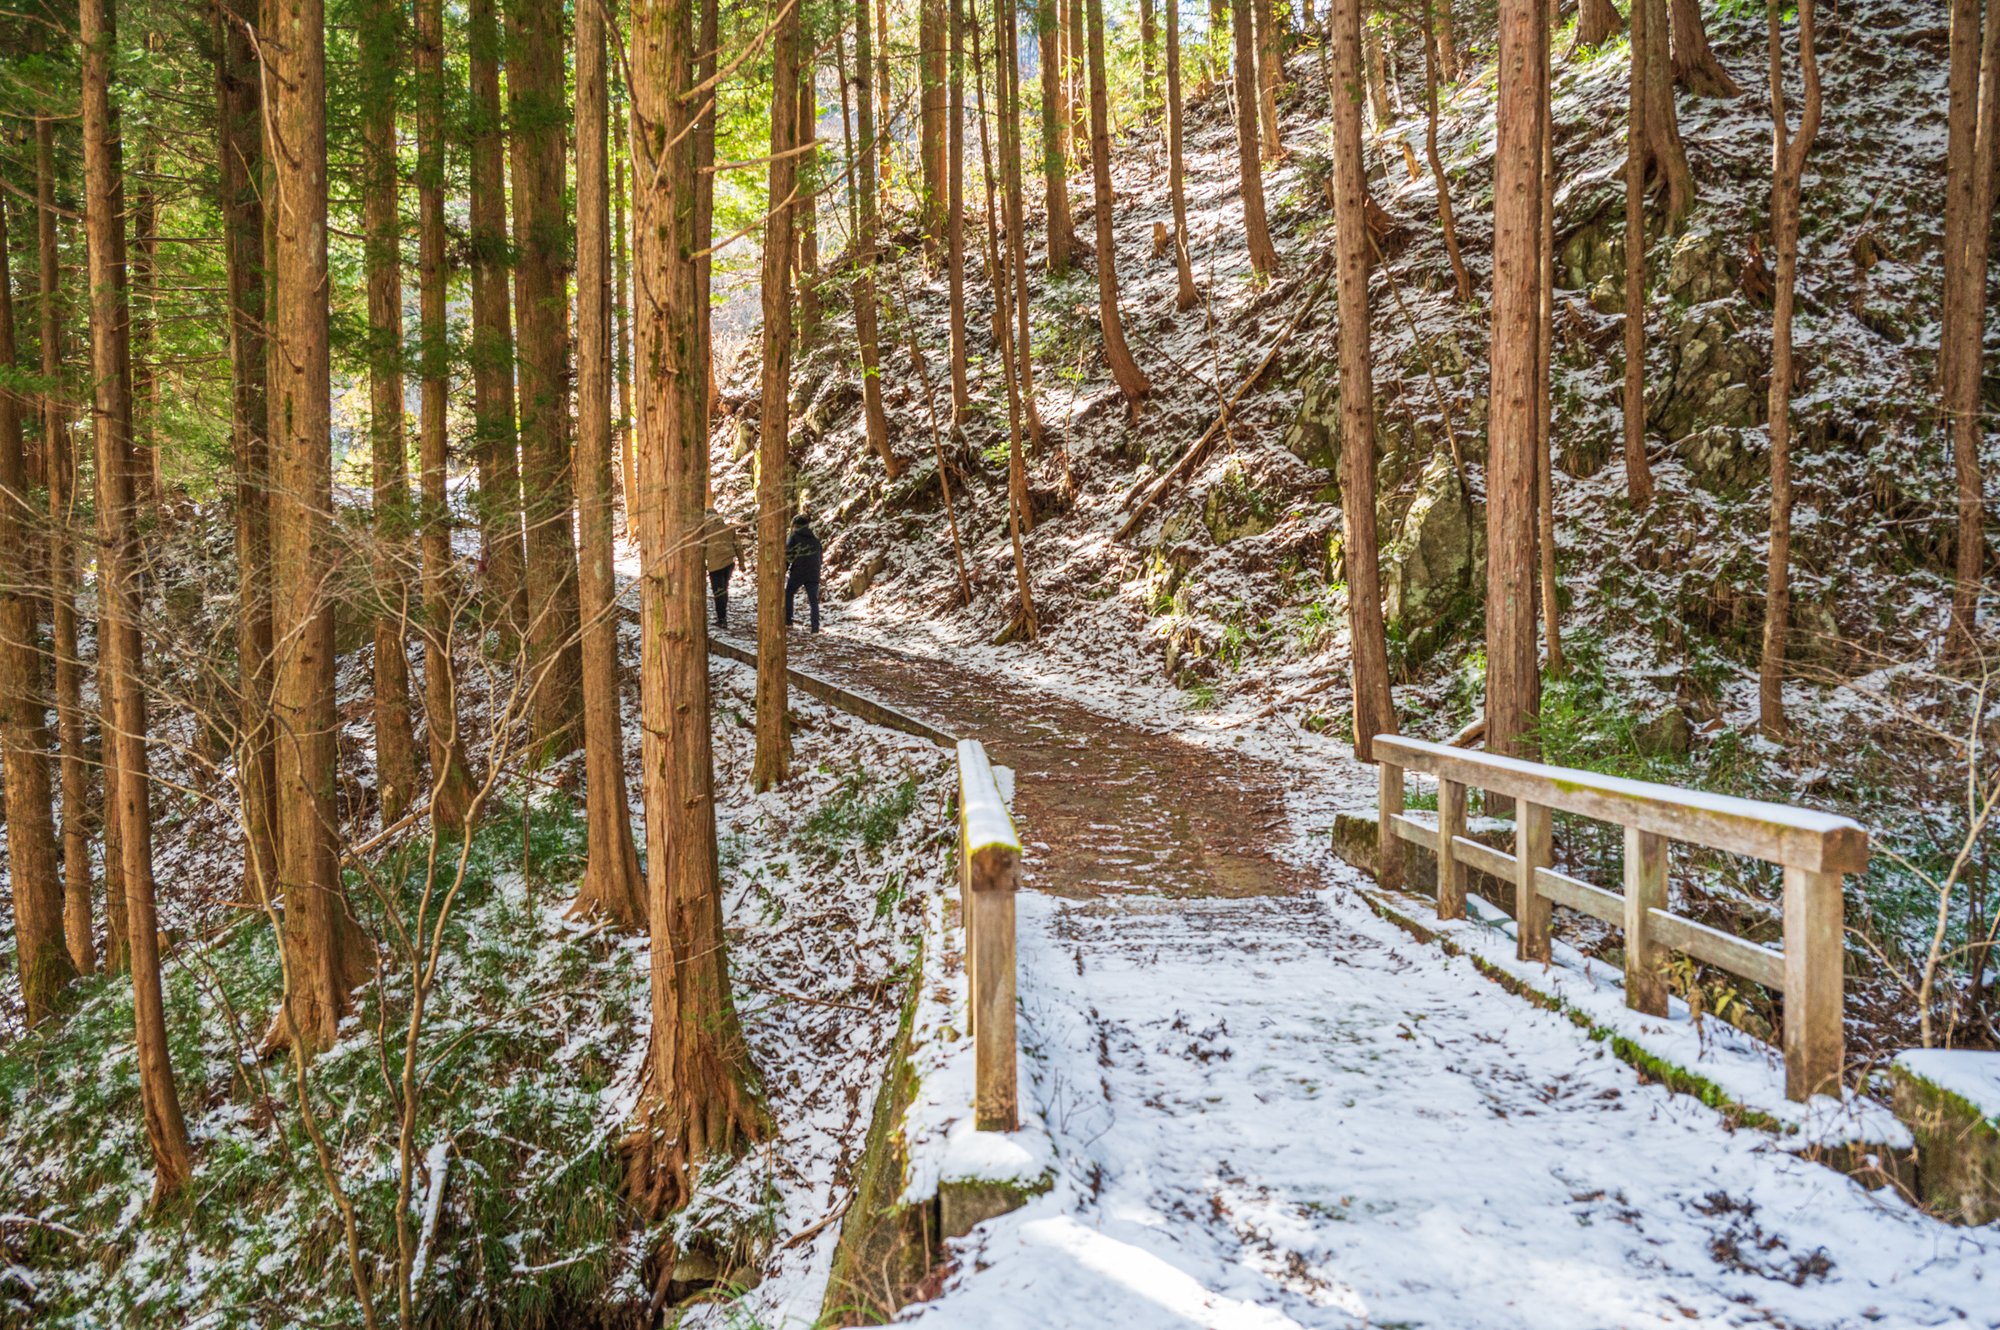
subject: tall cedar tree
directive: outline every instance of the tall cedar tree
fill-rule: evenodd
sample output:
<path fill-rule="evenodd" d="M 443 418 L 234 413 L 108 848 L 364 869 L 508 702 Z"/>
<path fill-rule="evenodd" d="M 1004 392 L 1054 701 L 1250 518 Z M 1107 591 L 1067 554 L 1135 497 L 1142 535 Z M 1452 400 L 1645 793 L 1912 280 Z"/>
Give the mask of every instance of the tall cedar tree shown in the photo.
<path fill-rule="evenodd" d="M 1547 382 L 1538 378 L 1539 281 L 1542 167 L 1540 96 L 1547 32 L 1541 0 L 1502 0 L 1499 11 L 1498 134 L 1495 163 L 1489 459 L 1487 471 L 1487 641 L 1486 740 L 1491 752 L 1525 756 L 1538 708 L 1539 681 L 1536 633 L 1536 413 Z"/>
<path fill-rule="evenodd" d="M 771 203 L 765 226 L 762 281 L 762 370 L 757 479 L 758 521 L 757 580 L 758 627 L 755 752 L 751 777 L 753 789 L 768 790 L 783 782 L 789 774 L 790 748 L 787 718 L 787 637 L 784 610 L 786 572 L 785 545 L 789 530 L 788 422 L 791 337 L 790 258 L 797 172 L 796 141 L 813 130 L 797 121 L 802 37 L 797 5 L 783 12 L 774 35 L 768 196 Z M 927 190 L 942 182 L 932 173 L 926 151 Z M 926 32 L 930 42 L 939 40 L 935 32 Z"/>
<path fill-rule="evenodd" d="M 37 628 L 38 598 L 18 571 L 0 583 L 0 744 L 12 906 L 26 1020 L 34 1025 L 51 1013 L 60 992 L 78 973 L 64 938 L 64 893 L 60 876 L 49 769 L 46 702 Z M 32 569 L 43 560 L 35 547 L 34 510 L 29 494 L 21 396 L 0 381 L 0 565 L 12 570 Z M 0 205 L 0 372 L 18 373 L 6 208 Z"/>
<path fill-rule="evenodd" d="M 1200 299 L 1192 275 L 1186 211 L 1178 0 L 1166 0 L 1166 75 L 1167 91 L 1166 122 L 1169 165 L 1169 185 L 1174 224 L 1174 243 L 1177 277 L 1176 307 L 1185 312 Z"/>
<path fill-rule="evenodd" d="M 1611 0 L 1579 0 L 1574 40 L 1574 50 L 1596 50 L 1624 28 L 1624 20 Z"/>
<path fill-rule="evenodd" d="M 71 503 L 76 478 L 63 379 L 64 326 L 54 183 L 54 120 L 45 114 L 36 118 L 36 151 L 41 367 L 45 387 L 41 409 L 43 432 L 43 467 L 48 493 L 48 545 L 51 634 L 60 771 L 65 936 L 72 962 L 80 973 L 94 973 L 98 964 L 92 909 L 93 880 L 88 819 L 89 772 L 83 751 L 85 722 L 81 694 L 83 667 L 78 651 L 76 588 L 78 577 L 72 529 Z"/>
<path fill-rule="evenodd" d="M 1080 164 L 1088 159 L 1089 151 L 1088 88 L 1085 30 L 1085 0 L 1065 0 L 1065 61 L 1068 72 L 1068 97 L 1070 116 L 1069 156 L 1072 162 Z"/>
<path fill-rule="evenodd" d="M 820 314 L 816 196 L 823 183 L 819 173 L 817 146 L 807 146 L 801 155 L 799 172 L 800 192 L 793 230 L 796 256 L 795 271 L 798 290 L 797 335 L 803 340 L 810 340 L 817 330 Z M 816 143 L 816 128 L 818 121 L 815 67 L 809 58 L 802 68 L 798 83 L 798 109 L 796 123 L 813 131 L 802 135 L 808 144 Z"/>
<path fill-rule="evenodd" d="M 712 173 L 715 162 L 716 126 L 719 92 L 715 90 L 720 0 L 703 0 L 700 8 L 695 77 L 697 86 L 711 90 L 699 96 L 698 119 L 694 133 L 697 177 L 704 183 L 694 196 L 696 234 L 702 239 L 697 254 L 697 282 L 701 295 L 696 308 L 696 342 L 698 359 L 705 366 L 704 419 L 712 422 L 721 405 L 713 355 L 711 290 L 713 229 L 713 200 Z M 885 127 L 890 123 L 885 111 L 882 122 Z M 885 61 L 884 88 L 887 82 Z"/>
<path fill-rule="evenodd" d="M 1962 654 L 1974 647 L 1978 602 L 1985 566 L 1983 471 L 1981 464 L 1983 347 L 1989 251 L 1989 215 L 1983 202 L 1992 198 L 1996 131 L 2000 131 L 2000 0 L 1988 0 L 1983 26 L 1979 0 L 1953 0 L 1951 14 L 1943 294 L 1939 375 L 1943 410 L 1952 441 L 1957 487 L 1956 565 L 1949 638 L 1952 651 Z"/>
<path fill-rule="evenodd" d="M 502 44 L 496 0 L 468 0 L 469 146 L 468 244 L 471 256 L 471 357 L 482 557 L 486 580 L 502 627 L 516 639 L 526 632 L 527 620 L 520 477 L 515 429 L 514 350 L 508 285 L 509 245 L 506 217 L 505 147 L 498 72 Z"/>
<path fill-rule="evenodd" d="M 1560 632 L 1560 599 L 1557 581 L 1553 489 L 1552 415 L 1551 392 L 1543 390 L 1536 405 L 1537 533 L 1539 592 L 1548 673 L 1557 678 L 1565 674 Z M 1553 72 L 1551 66 L 1551 41 L 1542 42 L 1542 72 L 1540 80 L 1541 169 L 1537 275 L 1537 381 L 1545 385 L 1550 381 L 1554 314 L 1554 239 Z M 1545 30 L 1551 13 L 1551 0 L 1543 0 Z"/>
<path fill-rule="evenodd" d="M 945 0 L 919 0 L 919 53 L 922 214 L 927 242 L 933 255 L 943 245 L 946 209 L 947 175 L 947 64 Z"/>
<path fill-rule="evenodd" d="M 411 564 L 409 499 L 404 412 L 402 297 L 396 110 L 397 77 L 404 34 L 401 0 L 371 0 L 360 21 L 360 70 L 362 82 L 365 257 L 369 327 L 370 423 L 374 549 L 373 694 L 377 779 L 383 824 L 398 820 L 415 800 L 419 781 L 419 761 L 412 725 L 406 630 L 415 610 L 408 573 Z"/>
<path fill-rule="evenodd" d="M 1370 337 L 1368 232 L 1366 226 L 1366 171 L 1362 135 L 1362 0 L 1334 0 L 1330 17 L 1335 94 L 1332 105 L 1338 280 L 1340 401 L 1341 405 L 1343 554 L 1347 575 L 1356 756 L 1371 762 L 1373 737 L 1398 729 L 1390 689 L 1379 575 L 1375 487 L 1376 454 Z"/>
<path fill-rule="evenodd" d="M 1449 179 L 1443 167 L 1438 147 L 1438 85 L 1442 62 L 1438 44 L 1439 32 L 1434 19 L 1434 11 L 1445 4 L 1445 0 L 1420 0 L 1420 13 L 1425 50 L 1426 156 L 1434 182 L 1442 237 L 1453 272 L 1457 298 L 1463 303 L 1472 299 L 1472 283 L 1460 249 L 1456 221 L 1449 188 Z"/>
<path fill-rule="evenodd" d="M 1792 502 L 1790 397 L 1793 374 L 1792 324 L 1798 256 L 1801 182 L 1805 163 L 1820 123 L 1822 100 L 1816 53 L 1814 0 L 1797 0 L 1798 44 L 1804 96 L 1796 134 L 1789 130 L 1784 82 L 1783 19 L 1785 6 L 1778 0 L 1767 4 L 1767 37 L 1773 128 L 1773 180 L 1770 210 L 1774 259 L 1773 344 L 1768 406 L 1772 489 L 1765 616 L 1759 677 L 1760 729 L 1772 741 L 1784 738 L 1787 728 L 1782 692 L 1788 636 L 1790 602 L 1789 559 Z"/>
<path fill-rule="evenodd" d="M 445 213 L 445 108 L 447 97 L 444 46 L 443 0 L 416 0 L 417 140 L 420 377 L 419 450 L 425 717 L 431 772 L 431 812 L 435 825 L 465 830 L 475 799 L 458 717 L 452 642 L 454 624 L 451 532 L 447 485 L 447 407 L 451 382 L 447 334 L 448 279 Z"/>
<path fill-rule="evenodd" d="M 638 486 L 632 431 L 633 421 L 631 363 L 630 274 L 626 202 L 628 157 L 627 136 L 628 115 L 621 95 L 610 117 L 612 126 L 614 274 L 613 285 L 613 307 L 618 405 L 616 425 L 622 470 L 622 493 L 628 530 L 632 527 L 633 502 Z"/>
<path fill-rule="evenodd" d="M 1699 0 L 1669 0 L 1673 80 L 1696 95 L 1717 98 L 1734 98 L 1742 95 L 1743 90 L 1721 65 L 1713 53 L 1706 35 L 1699 8 Z"/>
<path fill-rule="evenodd" d="M 533 671 L 532 731 L 537 757 L 544 762 L 572 752 L 583 739 L 577 567 L 568 431 L 569 331 L 565 275 L 568 221 L 564 204 L 566 115 L 562 0 L 510 0 L 507 77 L 514 232 L 520 467 L 524 507 L 529 656 Z"/>
<path fill-rule="evenodd" d="M 971 408 L 965 305 L 964 182 L 965 142 L 964 65 L 964 7 L 968 0 L 947 0 L 949 59 L 946 240 L 947 250 L 949 353 L 954 430 L 963 426 Z M 802 87 L 809 86 L 810 78 L 801 80 Z M 801 310 L 803 315 L 804 293 L 802 289 Z M 809 123 L 802 116 L 800 125 Z"/>
<path fill-rule="evenodd" d="M 652 1037 L 645 1084 L 627 1146 L 630 1191 L 644 1212 L 658 1215 L 678 1208 L 689 1198 L 697 1165 L 766 1136 L 769 1126 L 728 985 L 714 811 L 702 526 L 707 465 L 706 366 L 695 357 L 698 250 L 708 243 L 693 227 L 698 182 L 691 125 L 695 30 L 690 0 L 635 0 L 630 36 L 635 162 L 635 253 L 642 630 L 642 767 L 647 815 Z"/>
<path fill-rule="evenodd" d="M 138 552 L 134 523 L 127 270 L 123 224 L 122 147 L 109 85 L 117 49 L 114 0 L 83 0 L 79 5 L 88 275 L 94 389 L 92 405 L 98 484 L 101 690 L 109 696 L 104 763 L 115 780 L 115 805 L 107 793 L 106 822 L 116 819 L 124 890 L 142 1110 L 155 1169 L 153 1201 L 157 1204 L 179 1193 L 191 1176 L 191 1156 L 170 1059 L 164 1010 L 151 856 L 145 714 L 137 617 Z"/>
<path fill-rule="evenodd" d="M 1155 0 L 1138 0 L 1140 75 L 1140 91 L 1139 116 L 1142 121 L 1150 114 L 1155 98 L 1155 70 L 1156 32 L 1154 6 Z"/>
<path fill-rule="evenodd" d="M 1635 511 L 1644 511 L 1650 504 L 1655 490 L 1645 446 L 1645 197 L 1654 139 L 1649 124 L 1652 45 L 1650 37 L 1650 0 L 1633 0 L 1631 8 L 1627 139 L 1624 183 L 1625 269 L 1623 330 L 1625 362 L 1622 392 L 1624 456 L 1629 500 Z"/>
<path fill-rule="evenodd" d="M 1436 0 L 1434 18 L 1436 30 L 1436 42 L 1440 73 L 1445 81 L 1455 83 L 1460 79 L 1462 70 L 1453 9 L 1454 0 Z"/>
<path fill-rule="evenodd" d="M 1042 100 L 1040 122 L 1047 230 L 1047 266 L 1051 274 L 1062 275 L 1069 269 L 1072 227 L 1069 204 L 1066 142 L 1067 126 L 1058 59 L 1039 58 Z M 1039 53 L 1053 53 L 1058 46 L 1056 0 L 1037 0 L 1035 16 Z"/>
<path fill-rule="evenodd" d="M 1230 0 L 1235 59 L 1236 120 L 1245 232 L 1253 270 L 1267 277 L 1276 271 L 1278 259 L 1267 228 L 1260 162 L 1255 63 L 1250 0 Z"/>
<path fill-rule="evenodd" d="M 272 710 L 277 739 L 278 879 L 284 899 L 285 1017 L 273 1035 L 292 1043 L 302 1059 L 331 1047 L 355 985 L 374 969 L 371 944 L 349 912 L 338 864 L 334 606 L 329 594 L 333 574 L 327 208 L 325 33 L 321 0 L 278 0 L 265 48 L 277 94 L 274 130 L 283 151 L 272 153 L 277 197 L 274 277 L 279 314 L 271 386 L 281 427 L 271 442 L 273 607 L 276 641 Z M 135 911 L 131 920 L 136 971 L 143 924 Z M 134 873 L 128 822 L 127 881 Z"/>
<path fill-rule="evenodd" d="M 624 770 L 614 553 L 612 279 L 610 231 L 609 106 L 604 7 L 588 2 L 577 8 L 575 80 L 577 316 L 577 399 L 575 469 L 580 538 L 581 661 L 587 800 L 587 858 L 576 906 L 579 912 L 601 914 L 626 930 L 644 927 L 646 905 L 631 826 Z"/>
<path fill-rule="evenodd" d="M 1026 261 L 1027 235 L 1022 133 L 1023 115 L 1019 75 L 1020 56 L 1016 10 L 1009 6 L 1003 23 L 996 26 L 996 50 L 1004 49 L 1011 54 L 1004 68 L 996 64 L 996 83 L 1000 83 L 1002 162 L 1006 224 L 1005 234 L 1012 285 L 1011 307 L 1015 318 L 1013 374 L 1019 386 L 1019 401 L 1030 444 L 1039 455 L 1045 441 L 1035 395 L 1031 324 L 1032 307 Z M 1017 480 L 1024 523 L 1031 531 L 1034 519 L 1024 474 Z"/>
<path fill-rule="evenodd" d="M 269 443 L 270 403 L 267 387 L 269 286 L 265 260 L 267 214 L 263 190 L 266 170 L 260 64 L 252 37 L 258 20 L 258 0 L 229 0 L 218 8 L 217 73 L 219 174 L 230 318 L 232 476 L 236 502 L 234 535 L 239 606 L 237 627 L 239 720 L 235 740 L 244 849 L 244 900 L 264 903 L 276 889 L 276 753 L 270 715 L 271 675 L 274 642 L 271 603 Z"/>
<path fill-rule="evenodd" d="M 901 474 L 906 465 L 891 449 L 881 390 L 875 274 L 877 198 L 876 179 L 877 141 L 874 99 L 871 89 L 875 75 L 869 0 L 857 0 L 854 6 L 856 121 L 859 154 L 858 223 L 854 245 L 853 309 L 862 374 L 866 438 L 892 480 Z"/>
<path fill-rule="evenodd" d="M 1090 65 L 1091 140 L 1100 324 L 1106 359 L 1116 384 L 1129 406 L 1135 407 L 1151 390 L 1150 382 L 1137 365 L 1126 343 L 1118 302 L 1119 297 L 1114 228 L 1114 202 L 1111 176 L 1109 123 L 1102 0 L 1087 0 L 1088 54 Z M 1019 352 L 1025 362 L 1029 349 L 1025 334 Z"/>
<path fill-rule="evenodd" d="M 1273 0 L 1250 0 L 1256 46 L 1257 86 L 1257 105 L 1260 128 L 1260 152 L 1265 161 L 1277 161 L 1283 157 L 1277 111 L 1277 95 L 1282 78 L 1282 37 L 1273 8 Z"/>

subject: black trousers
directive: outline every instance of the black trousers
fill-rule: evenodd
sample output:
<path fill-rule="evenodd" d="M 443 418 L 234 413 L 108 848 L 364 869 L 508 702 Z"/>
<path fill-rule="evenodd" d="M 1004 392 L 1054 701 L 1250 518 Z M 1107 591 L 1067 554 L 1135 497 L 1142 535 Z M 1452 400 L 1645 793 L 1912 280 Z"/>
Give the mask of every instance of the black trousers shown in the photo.
<path fill-rule="evenodd" d="M 709 577 L 715 608 L 715 622 L 718 627 L 727 627 L 728 586 L 733 567 L 731 565 L 709 571 Z"/>
<path fill-rule="evenodd" d="M 811 631 L 817 633 L 820 626 L 820 562 L 815 559 L 793 561 L 788 570 L 785 597 L 785 623 L 789 626 L 794 622 L 795 593 L 802 587 L 808 599 Z"/>

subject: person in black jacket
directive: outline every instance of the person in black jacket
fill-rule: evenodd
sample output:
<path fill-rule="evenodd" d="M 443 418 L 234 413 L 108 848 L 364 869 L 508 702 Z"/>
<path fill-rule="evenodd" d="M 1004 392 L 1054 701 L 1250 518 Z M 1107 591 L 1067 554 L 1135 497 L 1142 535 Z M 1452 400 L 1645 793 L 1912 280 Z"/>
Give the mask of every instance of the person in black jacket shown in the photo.
<path fill-rule="evenodd" d="M 795 516 L 785 547 L 788 569 L 785 594 L 785 622 L 787 626 L 793 625 L 795 596 L 800 587 L 805 590 L 809 605 L 811 633 L 819 632 L 822 546 L 806 515 Z"/>

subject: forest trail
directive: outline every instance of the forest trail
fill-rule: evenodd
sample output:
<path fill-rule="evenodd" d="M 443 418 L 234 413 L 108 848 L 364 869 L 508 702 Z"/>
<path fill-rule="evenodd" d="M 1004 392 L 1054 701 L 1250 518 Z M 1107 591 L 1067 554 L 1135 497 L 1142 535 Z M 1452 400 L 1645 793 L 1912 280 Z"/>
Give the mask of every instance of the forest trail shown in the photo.
<path fill-rule="evenodd" d="M 1016 812 L 1029 853 L 1018 921 L 1025 1098 L 1051 1130 L 1059 1163 L 1054 1190 L 970 1237 L 942 1297 L 913 1311 L 924 1324 L 982 1326 L 1293 1326 L 1604 1327 L 1641 1325 L 2000 1326 L 2000 1238 L 1985 1230 L 1953 1230 L 1782 1150 L 1758 1131 L 1729 1132 L 1709 1108 L 1651 1085 L 1568 1022 L 1519 1000 L 1376 918 L 1330 862 L 1303 863 L 1279 768 L 1094 713 L 1035 688 L 841 634 L 837 626 L 816 638 L 794 631 L 791 662 L 985 743 L 1017 773 Z"/>

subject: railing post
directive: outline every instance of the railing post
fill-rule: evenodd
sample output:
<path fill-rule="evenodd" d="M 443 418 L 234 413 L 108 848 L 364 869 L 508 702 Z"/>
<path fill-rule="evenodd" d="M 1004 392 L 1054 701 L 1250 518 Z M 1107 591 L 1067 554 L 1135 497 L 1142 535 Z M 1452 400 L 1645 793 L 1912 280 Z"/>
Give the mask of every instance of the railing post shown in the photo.
<path fill-rule="evenodd" d="M 1547 963 L 1551 958 L 1550 929 L 1551 901 L 1538 891 L 1535 871 L 1551 863 L 1551 810 L 1546 806 L 1522 800 L 1516 803 L 1515 817 L 1517 956 L 1519 960 Z"/>
<path fill-rule="evenodd" d="M 1624 909 L 1626 1002 L 1632 1010 L 1663 1017 L 1669 1012 L 1663 950 L 1651 940 L 1649 909 L 1667 909 L 1667 842 L 1663 837 L 1628 826 L 1624 830 Z"/>
<path fill-rule="evenodd" d="M 1844 1062 L 1843 991 L 1844 968 L 1842 874 L 1784 866 L 1784 948 L 1785 998 L 1783 1044 L 1788 1098 L 1801 1102 L 1816 1093 L 1840 1094 L 1840 1075 Z"/>
<path fill-rule="evenodd" d="M 974 853 L 970 867 L 971 890 L 962 900 L 969 900 L 968 959 L 976 1074 L 975 1125 L 978 1130 L 1014 1131 L 1018 1125 L 1016 1032 L 1015 894 L 1018 880 L 1018 851 L 1010 847 L 989 846 Z"/>
<path fill-rule="evenodd" d="M 1401 767 L 1382 761 L 1378 766 L 1378 833 L 1377 878 L 1380 885 L 1386 888 L 1400 888 L 1403 878 L 1403 857 L 1401 840 L 1397 834 L 1393 818 L 1404 811 L 1404 773 Z"/>
<path fill-rule="evenodd" d="M 1465 871 L 1456 851 L 1455 839 L 1465 832 L 1466 791 L 1463 783 L 1442 779 L 1439 783 L 1437 861 L 1437 917 L 1441 920 L 1463 919 L 1465 912 Z"/>

